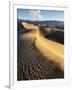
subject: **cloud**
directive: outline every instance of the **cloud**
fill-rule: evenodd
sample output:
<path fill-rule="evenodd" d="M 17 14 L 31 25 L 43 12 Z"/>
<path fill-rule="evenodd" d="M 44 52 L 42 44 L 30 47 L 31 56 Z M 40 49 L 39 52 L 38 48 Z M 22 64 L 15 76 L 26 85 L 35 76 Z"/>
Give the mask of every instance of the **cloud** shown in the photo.
<path fill-rule="evenodd" d="M 30 10 L 30 14 L 29 12 L 30 15 L 29 15 L 32 21 L 33 20 L 43 20 L 45 18 L 41 15 L 40 10 Z"/>

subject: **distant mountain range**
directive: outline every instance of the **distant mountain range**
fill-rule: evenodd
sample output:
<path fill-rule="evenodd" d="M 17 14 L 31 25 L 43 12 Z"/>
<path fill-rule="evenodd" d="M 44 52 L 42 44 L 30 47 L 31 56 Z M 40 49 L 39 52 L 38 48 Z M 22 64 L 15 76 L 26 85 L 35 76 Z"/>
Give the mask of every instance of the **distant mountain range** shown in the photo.
<path fill-rule="evenodd" d="M 43 21 L 37 21 L 25 20 L 18 19 L 19 22 L 25 22 L 35 24 L 42 24 L 40 25 L 44 24 L 48 25 L 49 23 L 49 25 L 60 26 L 64 25 L 64 22 L 62 21 L 54 21 L 56 20 L 52 21 L 47 21 L 49 20 Z"/>
<path fill-rule="evenodd" d="M 19 31 L 25 28 L 22 26 L 22 22 L 26 22 L 32 24 L 37 25 L 41 24 L 39 25 L 49 25 L 57 27 L 56 28 L 64 30 L 64 22 L 62 21 L 46 21 L 48 20 L 44 21 L 35 21 L 27 20 L 17 19 L 17 23 L 18 31 Z"/>

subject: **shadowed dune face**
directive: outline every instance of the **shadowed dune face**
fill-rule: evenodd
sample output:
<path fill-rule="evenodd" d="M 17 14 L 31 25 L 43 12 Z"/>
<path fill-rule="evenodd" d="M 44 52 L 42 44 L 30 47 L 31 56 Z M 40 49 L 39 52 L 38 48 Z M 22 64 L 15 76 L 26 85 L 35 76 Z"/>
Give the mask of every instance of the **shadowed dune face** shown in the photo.
<path fill-rule="evenodd" d="M 47 31 L 47 33 L 43 35 L 43 32 L 39 29 L 41 28 L 35 25 L 26 23 L 27 22 L 23 22 L 21 23 L 24 28 L 26 28 L 26 30 L 30 31 L 28 32 L 23 33 L 17 36 L 19 37 L 18 41 L 18 63 L 17 67 L 18 65 L 18 72 L 17 70 L 18 75 L 17 73 L 18 80 L 29 80 L 46 79 L 63 78 L 64 76 L 63 68 L 64 69 L 63 65 L 64 67 L 63 62 L 64 62 L 63 51 L 63 45 L 52 41 L 45 37 L 45 35 L 50 33 L 50 31 Z M 56 52 L 60 52 L 58 54 L 54 53 Z M 60 48 L 59 50 L 58 51 L 58 47 Z M 59 47 L 62 47 L 62 48 L 61 48 Z"/>
<path fill-rule="evenodd" d="M 50 40 L 52 40 L 59 43 L 64 44 L 64 32 L 62 31 L 56 31 L 54 32 L 53 32 L 45 36 L 45 38 L 46 38 Z"/>

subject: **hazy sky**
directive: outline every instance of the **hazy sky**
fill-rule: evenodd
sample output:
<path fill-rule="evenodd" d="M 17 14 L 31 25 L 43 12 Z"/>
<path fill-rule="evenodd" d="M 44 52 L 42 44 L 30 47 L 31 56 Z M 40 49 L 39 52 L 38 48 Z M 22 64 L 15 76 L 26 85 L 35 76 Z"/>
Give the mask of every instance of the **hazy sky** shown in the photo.
<path fill-rule="evenodd" d="M 64 21 L 64 11 L 60 11 L 50 10 L 42 10 L 28 9 L 17 9 L 17 15 L 18 19 L 31 20 L 51 20 Z"/>

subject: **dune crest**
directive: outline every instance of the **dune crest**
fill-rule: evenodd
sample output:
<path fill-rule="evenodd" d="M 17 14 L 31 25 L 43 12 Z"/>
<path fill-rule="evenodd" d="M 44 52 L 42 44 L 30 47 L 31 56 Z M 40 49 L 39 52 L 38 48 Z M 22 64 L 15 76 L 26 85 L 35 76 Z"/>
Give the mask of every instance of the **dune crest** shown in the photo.
<path fill-rule="evenodd" d="M 32 25 L 34 24 L 29 24 L 25 22 L 22 22 L 22 24 L 26 29 L 30 29 L 34 30 L 38 29 L 38 26 Z"/>

